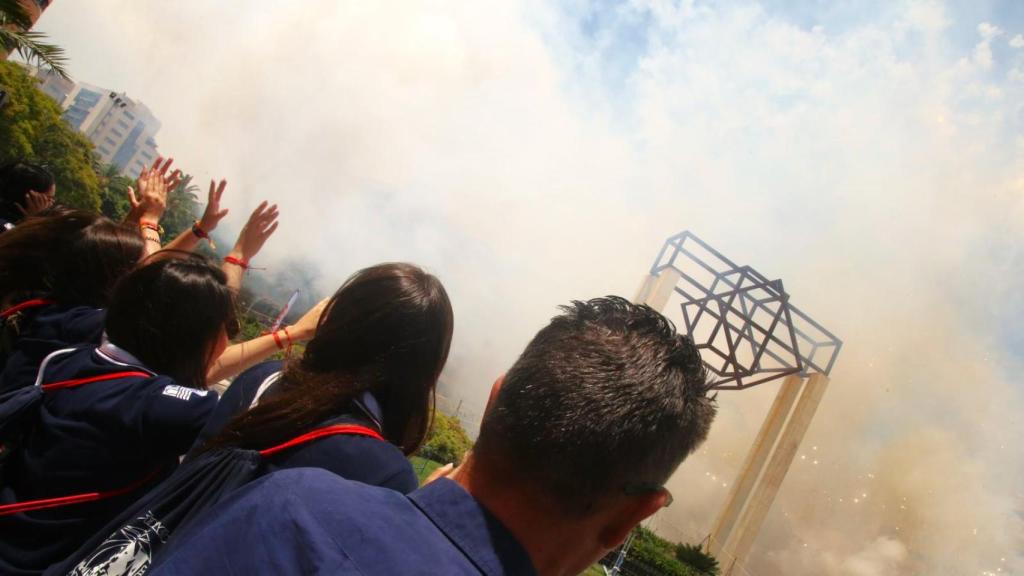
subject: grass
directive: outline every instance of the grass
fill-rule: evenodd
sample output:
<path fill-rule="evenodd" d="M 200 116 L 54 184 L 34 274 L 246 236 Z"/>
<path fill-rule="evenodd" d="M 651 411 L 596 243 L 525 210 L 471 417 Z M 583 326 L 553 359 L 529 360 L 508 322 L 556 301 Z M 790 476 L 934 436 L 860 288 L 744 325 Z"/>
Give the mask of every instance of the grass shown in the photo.
<path fill-rule="evenodd" d="M 598 564 L 594 564 L 579 576 L 604 576 L 605 574 L 604 569 Z"/>
<path fill-rule="evenodd" d="M 410 460 L 416 474 L 421 484 L 428 475 L 441 465 L 443 465 L 435 461 L 417 456 L 411 456 Z"/>

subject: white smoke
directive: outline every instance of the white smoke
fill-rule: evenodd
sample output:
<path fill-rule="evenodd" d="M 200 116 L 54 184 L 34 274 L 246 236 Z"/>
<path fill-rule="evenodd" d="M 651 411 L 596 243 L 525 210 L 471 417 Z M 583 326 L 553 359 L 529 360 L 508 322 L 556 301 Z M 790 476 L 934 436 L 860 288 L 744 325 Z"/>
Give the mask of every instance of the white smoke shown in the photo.
<path fill-rule="evenodd" d="M 463 1 L 440 3 L 236 0 L 157 2 L 97 0 L 53 3 L 40 25 L 71 52 L 76 77 L 142 98 L 163 121 L 160 146 L 200 177 L 226 176 L 234 223 L 262 197 L 282 204 L 283 224 L 262 258 L 272 267 L 297 253 L 315 259 L 330 290 L 353 270 L 381 260 L 413 260 L 439 273 L 456 304 L 456 336 L 444 392 L 471 418 L 479 413 L 490 384 L 561 302 L 611 293 L 631 295 L 666 236 L 690 228 L 734 259 L 783 280 L 795 303 L 846 340 L 831 386 L 748 565 L 754 574 L 961 574 L 1022 571 L 1024 486 L 1019 348 L 1024 338 L 1009 320 L 1024 310 L 1021 245 L 1024 210 L 1024 50 L 1017 44 L 1024 22 L 989 22 L 962 6 L 931 2 L 884 2 L 858 10 L 820 7 L 783 13 L 768 3 L 713 4 L 638 0 L 616 4 Z M 667 537 L 695 542 L 705 536 L 775 391 L 771 385 L 738 394 L 722 393 L 720 417 L 705 448 L 686 463 L 671 483 L 677 503 L 653 523 Z"/>

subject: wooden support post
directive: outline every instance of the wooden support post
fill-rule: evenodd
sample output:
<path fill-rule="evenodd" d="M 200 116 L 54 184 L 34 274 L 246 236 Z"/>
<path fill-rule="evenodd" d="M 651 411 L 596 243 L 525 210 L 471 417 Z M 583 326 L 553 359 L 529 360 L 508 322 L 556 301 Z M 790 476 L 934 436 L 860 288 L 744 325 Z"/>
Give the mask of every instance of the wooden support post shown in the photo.
<path fill-rule="evenodd" d="M 750 502 L 736 527 L 735 547 L 729 547 L 724 551 L 740 564 L 744 563 L 771 507 L 801 443 L 809 427 L 829 383 L 828 376 L 815 373 L 809 377 L 792 414 L 772 455 L 764 474 L 751 497 Z"/>
<path fill-rule="evenodd" d="M 724 507 L 718 518 L 709 540 L 709 552 L 717 557 L 724 568 L 729 565 L 729 556 L 722 553 L 728 548 L 734 548 L 736 540 L 735 525 L 743 511 L 776 443 L 803 383 L 802 379 L 797 375 L 789 375 L 782 383 L 771 407 L 749 452 L 737 478 L 732 485 Z"/>
<path fill-rule="evenodd" d="M 650 275 L 646 276 L 635 297 L 633 302 L 645 304 L 660 312 L 664 309 L 677 284 L 682 279 L 679 271 L 672 268 L 667 268 L 662 270 L 658 276 Z"/>

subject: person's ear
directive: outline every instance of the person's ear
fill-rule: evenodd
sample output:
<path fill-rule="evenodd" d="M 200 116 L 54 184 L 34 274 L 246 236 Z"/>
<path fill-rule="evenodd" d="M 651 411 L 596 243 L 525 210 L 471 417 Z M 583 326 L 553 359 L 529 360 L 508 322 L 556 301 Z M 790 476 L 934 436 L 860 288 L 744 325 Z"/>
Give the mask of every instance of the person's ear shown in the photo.
<path fill-rule="evenodd" d="M 605 523 L 598 536 L 600 544 L 607 549 L 612 549 L 623 543 L 630 532 L 641 522 L 655 513 L 667 503 L 669 498 L 668 492 L 662 489 L 657 491 L 638 495 L 622 497 L 618 502 L 615 509 L 606 516 Z"/>
<path fill-rule="evenodd" d="M 492 408 L 506 376 L 503 372 L 495 381 L 492 386 L 484 413 L 485 416 Z"/>

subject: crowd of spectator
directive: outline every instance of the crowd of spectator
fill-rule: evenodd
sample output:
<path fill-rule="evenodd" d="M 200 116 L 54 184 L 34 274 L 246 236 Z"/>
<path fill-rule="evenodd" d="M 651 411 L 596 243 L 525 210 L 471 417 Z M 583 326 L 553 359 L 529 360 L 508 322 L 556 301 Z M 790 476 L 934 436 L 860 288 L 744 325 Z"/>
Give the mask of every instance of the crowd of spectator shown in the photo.
<path fill-rule="evenodd" d="M 506 374 L 496 377 L 472 453 L 440 469 L 421 486 L 408 460 L 422 445 L 433 420 L 435 387 L 447 360 L 455 326 L 453 306 L 440 279 L 411 263 L 384 263 L 354 272 L 337 290 L 290 325 L 239 342 L 235 300 L 252 262 L 278 227 L 278 207 L 264 201 L 252 212 L 229 253 L 218 262 L 196 252 L 228 213 L 223 202 L 227 182 L 211 182 L 204 212 L 190 229 L 169 240 L 162 237 L 161 217 L 182 175 L 161 157 L 127 190 L 131 209 L 123 222 L 60 206 L 54 180 L 43 166 L 14 161 L 0 171 L 0 574 L 140 575 L 153 574 L 534 574 L 575 576 L 620 543 L 637 524 L 672 501 L 664 482 L 706 436 L 716 410 L 695 344 L 651 308 L 613 296 L 571 302 L 541 328 Z"/>

